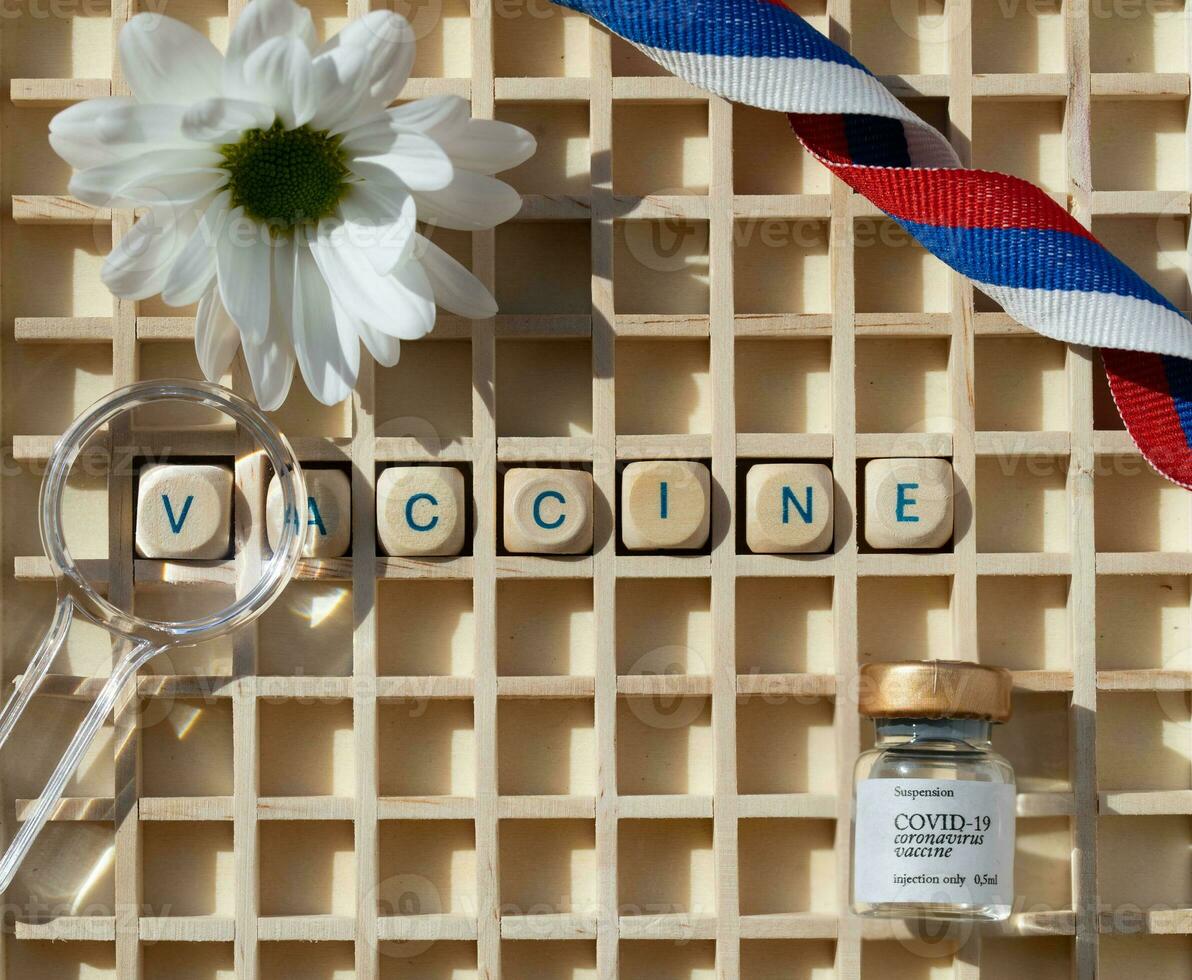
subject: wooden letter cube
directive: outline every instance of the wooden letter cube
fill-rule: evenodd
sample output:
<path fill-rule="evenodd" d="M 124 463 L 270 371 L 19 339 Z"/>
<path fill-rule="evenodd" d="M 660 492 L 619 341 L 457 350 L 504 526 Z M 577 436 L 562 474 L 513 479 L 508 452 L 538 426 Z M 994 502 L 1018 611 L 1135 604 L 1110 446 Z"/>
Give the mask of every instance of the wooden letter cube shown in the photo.
<path fill-rule="evenodd" d="M 929 549 L 943 546 L 953 534 L 953 471 L 950 461 L 934 458 L 873 459 L 865 467 L 865 539 L 871 547 L 879 549 Z"/>
<path fill-rule="evenodd" d="M 591 475 L 585 471 L 527 468 L 515 468 L 506 473 L 504 484 L 504 544 L 507 551 L 514 553 L 583 554 L 590 550 L 593 542 L 592 513 L 593 484 Z"/>
<path fill-rule="evenodd" d="M 337 469 L 304 469 L 307 497 L 305 508 L 300 503 L 300 517 L 307 529 L 302 555 L 306 557 L 321 558 L 341 557 L 348 551 L 351 535 L 351 486 L 347 474 Z M 270 482 L 266 503 L 266 527 L 268 542 L 274 549 L 280 537 L 285 514 L 280 482 L 275 475 Z"/>
<path fill-rule="evenodd" d="M 135 541 L 137 554 L 148 559 L 185 559 L 208 560 L 226 558 L 230 551 L 233 492 L 233 474 L 230 467 L 215 465 L 149 464 L 143 467 L 139 475 Z"/>
<path fill-rule="evenodd" d="M 623 471 L 621 508 L 622 538 L 625 548 L 636 551 L 701 548 L 707 542 L 710 526 L 710 475 L 706 464 L 688 461 L 647 461 L 630 463 Z"/>
<path fill-rule="evenodd" d="M 756 464 L 749 469 L 746 481 L 746 536 L 749 550 L 761 554 L 803 553 L 824 552 L 831 546 L 833 533 L 833 477 L 830 469 L 823 464 L 801 463 Z"/>
<path fill-rule="evenodd" d="M 377 483 L 377 524 L 380 541 L 385 553 L 392 556 L 447 556 L 459 554 L 463 547 L 465 534 L 465 504 L 463 475 L 457 468 L 432 466 L 395 466 L 383 470 Z"/>

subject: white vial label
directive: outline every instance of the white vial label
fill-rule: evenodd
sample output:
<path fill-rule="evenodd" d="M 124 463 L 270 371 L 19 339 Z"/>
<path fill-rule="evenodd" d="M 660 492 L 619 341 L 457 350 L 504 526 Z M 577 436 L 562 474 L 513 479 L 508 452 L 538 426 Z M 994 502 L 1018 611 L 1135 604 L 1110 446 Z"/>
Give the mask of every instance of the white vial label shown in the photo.
<path fill-rule="evenodd" d="M 869 779 L 858 785 L 854 861 L 854 900 L 862 904 L 913 903 L 984 906 L 1012 904 L 1016 788 L 1012 785 L 973 781 L 910 779 Z"/>

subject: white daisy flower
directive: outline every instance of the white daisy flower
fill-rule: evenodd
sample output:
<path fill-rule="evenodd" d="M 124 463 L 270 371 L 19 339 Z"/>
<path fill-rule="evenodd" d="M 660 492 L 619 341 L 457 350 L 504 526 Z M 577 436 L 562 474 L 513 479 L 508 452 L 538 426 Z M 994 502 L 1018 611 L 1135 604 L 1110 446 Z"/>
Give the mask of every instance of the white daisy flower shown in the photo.
<path fill-rule="evenodd" d="M 120 64 L 134 96 L 97 99 L 71 106 L 50 121 L 50 142 L 74 170 L 69 192 L 90 205 L 141 209 L 141 218 L 104 261 L 102 280 L 117 296 L 136 300 L 159 294 L 169 306 L 198 305 L 195 341 L 199 361 L 207 378 L 218 380 L 242 346 L 258 402 L 268 410 L 283 404 L 296 364 L 313 395 L 327 405 L 344 400 L 355 386 L 362 343 L 383 366 L 397 363 L 400 341 L 425 336 L 435 322 L 435 304 L 467 318 L 488 318 L 497 311 L 491 295 L 471 273 L 418 231 L 417 221 L 468 231 L 493 227 L 519 212 L 520 195 L 491 175 L 521 163 L 535 152 L 535 139 L 524 130 L 501 122 L 471 119 L 468 104 L 457 97 L 428 98 L 387 110 L 407 80 L 414 56 L 414 34 L 404 18 L 390 11 L 372 11 L 317 48 L 311 13 L 292 0 L 253 0 L 238 20 L 224 56 L 204 37 L 181 22 L 156 14 L 140 13 L 122 29 L 119 40 Z"/>

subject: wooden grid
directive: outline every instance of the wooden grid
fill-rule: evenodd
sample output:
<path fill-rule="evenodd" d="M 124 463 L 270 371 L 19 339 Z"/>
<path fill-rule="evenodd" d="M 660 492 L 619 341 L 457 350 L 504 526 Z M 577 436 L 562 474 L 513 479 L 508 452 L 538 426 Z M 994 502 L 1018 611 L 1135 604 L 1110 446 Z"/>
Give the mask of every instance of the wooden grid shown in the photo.
<path fill-rule="evenodd" d="M 777 120 L 759 137 L 759 117 L 654 73 L 622 43 L 542 3 L 456 0 L 409 10 L 426 49 L 407 94 L 462 94 L 480 118 L 515 114 L 540 128 L 543 162 L 514 176 L 527 204 L 514 225 L 452 242 L 503 301 L 495 323 L 448 318 L 392 372 L 365 367 L 350 412 L 321 411 L 298 393 L 280 416 L 304 462 L 352 469 L 352 558 L 305 562 L 294 591 L 324 623 L 302 634 L 287 609 L 239 635 L 225 660 L 210 652 L 141 678 L 115 717 L 110 792 L 81 793 L 59 808 L 56 845 L 84 847 L 99 827 L 115 856 L 85 915 L 20 916 L 5 951 L 9 976 L 254 977 L 835 977 L 1188 976 L 1192 945 L 1189 599 L 1192 522 L 1186 497 L 1145 472 L 1108 404 L 1095 355 L 1034 338 L 896 235 L 864 200 L 812 173 Z M 1039 180 L 1187 310 L 1188 56 L 1183 17 L 1166 5 L 948 0 L 947 8 L 862 0 L 803 0 L 795 5 L 946 130 L 963 159 Z M 188 369 L 191 322 L 148 303 L 101 306 L 96 260 L 131 221 L 63 198 L 64 173 L 41 144 L 49 113 L 72 100 L 124 91 L 109 54 L 133 3 L 114 0 L 110 10 L 11 21 L 0 57 L 11 98 L 3 107 L 5 433 L 20 471 L 4 487 L 6 675 L 19 671 L 50 589 L 22 523 L 55 432 L 97 393 L 135 378 Z M 851 765 L 866 741 L 852 695 L 859 661 L 907 654 L 999 661 L 1015 668 L 1019 717 L 998 736 L 1020 772 L 1019 911 L 1009 924 L 935 942 L 847 915 Z M 79 513 L 100 515 L 102 545 L 85 566 L 118 598 L 176 596 L 244 579 L 259 559 L 263 470 L 232 432 L 142 433 L 150 450 L 237 456 L 239 565 L 200 573 L 131 558 L 131 483 L 80 490 Z M 855 522 L 863 462 L 886 455 L 949 456 L 962 486 L 953 546 L 931 554 L 874 553 L 859 542 Z M 376 557 L 373 496 L 378 466 L 437 460 L 465 467 L 476 512 L 468 555 L 426 562 Z M 834 553 L 800 558 L 749 555 L 740 543 L 737 485 L 745 466 L 762 458 L 830 461 L 838 487 Z M 707 460 L 716 486 L 709 551 L 688 557 L 619 554 L 615 510 L 619 466 L 642 457 Z M 590 467 L 599 497 L 594 554 L 578 559 L 506 556 L 499 545 L 499 481 L 507 466 L 542 462 Z M 826 226 L 825 262 L 753 276 L 749 230 L 782 221 Z M 631 226 L 705 240 L 706 289 L 688 266 L 661 272 L 626 242 Z M 142 723 L 141 706 L 195 712 L 198 746 Z M 173 0 L 163 9 L 221 34 L 223 9 L 203 0 Z M 795 374 L 787 410 L 775 409 L 762 368 L 771 355 Z M 367 8 L 328 2 L 315 11 L 326 30 Z M 45 692 L 62 697 L 93 686 L 64 667 Z M 542 723 L 540 739 L 507 741 L 527 720 Z M 168 884 L 198 863 L 209 864 L 190 887 Z M 572 256 L 588 247 L 591 264 L 570 281 Z M 568 764 L 550 749 L 561 739 L 578 749 Z M 575 365 L 592 385 L 576 404 Z M 426 398 L 422 422 L 396 421 Z M 7 900 L 29 906 L 19 882 Z M 193 763 L 193 784 L 172 770 Z"/>

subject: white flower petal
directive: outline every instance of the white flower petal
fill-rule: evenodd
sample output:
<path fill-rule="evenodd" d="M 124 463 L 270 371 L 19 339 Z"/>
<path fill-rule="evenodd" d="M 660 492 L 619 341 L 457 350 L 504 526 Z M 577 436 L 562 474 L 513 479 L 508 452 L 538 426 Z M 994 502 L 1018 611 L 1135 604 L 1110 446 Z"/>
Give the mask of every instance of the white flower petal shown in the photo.
<path fill-rule="evenodd" d="M 228 315 L 219 297 L 218 289 L 213 285 L 201 299 L 196 314 L 195 346 L 197 359 L 205 377 L 211 382 L 219 382 L 229 367 L 240 345 L 240 335 L 234 323 Z"/>
<path fill-rule="evenodd" d="M 417 100 L 389 109 L 385 115 L 399 129 L 412 130 L 436 137 L 444 132 L 449 132 L 463 125 L 470 117 L 470 109 L 466 100 L 454 95 L 440 95 Z"/>
<path fill-rule="evenodd" d="M 220 294 L 225 308 L 242 333 L 246 341 L 259 345 L 265 341 L 270 326 L 270 269 L 272 248 L 265 229 L 245 216 L 241 206 L 228 213 L 216 245 L 217 272 Z"/>
<path fill-rule="evenodd" d="M 49 140 L 56 152 L 77 170 L 128 159 L 152 150 L 172 148 L 178 149 L 193 145 L 181 134 L 180 123 L 184 107 L 171 105 L 139 105 L 125 98 L 92 99 L 76 104 L 58 114 L 51 120 Z"/>
<path fill-rule="evenodd" d="M 430 138 L 415 133 L 405 133 L 396 137 L 390 150 L 383 154 L 359 157 L 348 162 L 350 169 L 363 179 L 386 179 L 386 170 L 391 177 L 396 177 L 402 186 L 418 191 L 435 191 L 444 189 L 452 183 L 455 171 L 449 158 L 440 146 Z"/>
<path fill-rule="evenodd" d="M 221 225 L 227 218 L 232 193 L 225 190 L 210 203 L 173 265 L 161 291 L 163 301 L 169 306 L 186 306 L 194 302 L 208 290 L 216 274 L 216 243 L 219 237 Z"/>
<path fill-rule="evenodd" d="M 262 284 L 269 304 L 268 327 L 264 337 L 259 341 L 251 339 L 242 333 L 242 345 L 258 403 L 264 410 L 275 410 L 284 402 L 292 382 L 294 367 L 291 327 L 292 303 L 294 283 L 294 244 L 292 238 L 285 238 L 272 247 L 268 246 Z"/>
<path fill-rule="evenodd" d="M 319 99 L 319 104 L 311 121 L 312 128 L 340 132 L 357 114 L 362 103 L 367 97 L 366 75 L 369 68 L 368 52 L 361 46 L 339 46 L 318 54 L 312 62 Z"/>
<path fill-rule="evenodd" d="M 385 275 L 393 271 L 409 254 L 413 239 L 417 218 L 415 201 L 408 193 L 365 182 L 353 186 L 340 204 L 340 212 L 345 222 L 334 234 L 345 238 L 352 246 L 366 254 L 378 274 Z"/>
<path fill-rule="evenodd" d="M 365 94 L 356 109 L 357 119 L 379 112 L 397 97 L 408 78 L 415 54 L 415 37 L 412 29 L 404 17 L 391 11 L 377 10 L 351 22 L 319 50 L 320 56 L 342 47 L 359 47 L 366 53 L 367 61 L 361 80 Z"/>
<path fill-rule="evenodd" d="M 129 232 L 120 239 L 106 258 L 101 269 L 101 279 L 113 294 L 122 298 L 135 300 L 144 299 L 160 292 L 173 263 L 186 244 L 197 220 L 191 211 L 179 213 L 168 210 L 152 210 L 141 217 Z"/>
<path fill-rule="evenodd" d="M 333 309 L 330 291 L 308 247 L 298 246 L 295 250 L 292 332 L 297 361 L 306 385 L 317 400 L 326 405 L 337 404 L 349 396 L 355 384 L 359 368 L 359 338 L 354 330 L 342 331 Z"/>
<path fill-rule="evenodd" d="M 435 223 L 453 230 L 475 231 L 491 228 L 515 216 L 521 209 L 521 197 L 512 187 L 492 177 L 458 169 L 451 184 L 443 190 L 416 193 L 420 220 Z"/>
<path fill-rule="evenodd" d="M 233 97 L 245 97 L 244 84 L 244 66 L 249 56 L 270 38 L 297 38 L 310 51 L 314 50 L 315 30 L 311 11 L 290 0 L 252 0 L 240 15 L 230 36 L 223 68 L 224 94 Z"/>
<path fill-rule="evenodd" d="M 272 107 L 287 129 L 292 129 L 309 122 L 318 104 L 310 53 L 302 42 L 294 38 L 274 38 L 265 42 L 249 55 L 244 66 L 245 89 L 251 99 L 262 102 Z"/>
<path fill-rule="evenodd" d="M 95 121 L 113 109 L 131 106 L 138 104 L 132 98 L 123 96 L 115 97 L 109 96 L 85 100 L 66 107 L 52 117 L 49 124 L 50 133 L 60 132 L 64 133 L 84 131 L 88 134 L 92 133 Z"/>
<path fill-rule="evenodd" d="M 181 131 L 187 138 L 202 142 L 220 144 L 234 141 L 246 130 L 258 128 L 265 129 L 272 125 L 275 118 L 275 110 L 262 103 L 239 99 L 213 98 L 195 104 L 186 110 L 181 123 Z"/>
<path fill-rule="evenodd" d="M 149 205 L 167 203 L 172 200 L 191 202 L 207 193 L 227 177 L 215 168 L 222 159 L 220 154 L 210 150 L 166 149 L 141 153 L 128 159 L 94 167 L 75 173 L 68 186 L 69 193 L 87 203 L 102 206 L 118 201 Z M 196 184 L 201 185 L 208 181 L 216 182 L 199 194 L 192 193 Z M 169 196 L 174 190 L 180 195 L 176 198 Z"/>
<path fill-rule="evenodd" d="M 392 367 L 398 363 L 400 356 L 400 340 L 376 330 L 364 322 L 352 317 L 332 294 L 332 301 L 337 327 L 342 333 L 349 330 L 354 331 L 376 362 L 385 367 Z"/>
<path fill-rule="evenodd" d="M 221 90 L 222 58 L 213 44 L 199 32 L 178 20 L 153 13 L 142 13 L 133 17 L 120 31 L 118 45 L 124 76 L 139 103 L 168 103 L 185 105 L 201 99 L 219 95 Z"/>
<path fill-rule="evenodd" d="M 468 119 L 466 125 L 456 130 L 436 137 L 454 165 L 481 174 L 492 174 L 515 167 L 531 157 L 537 148 L 537 142 L 533 135 L 523 128 L 496 120 Z"/>
<path fill-rule="evenodd" d="M 326 220 L 320 223 L 317 237 L 311 244 L 311 251 L 333 294 L 351 316 L 368 324 L 378 331 L 404 339 L 418 339 L 433 327 L 435 316 L 433 293 L 428 281 L 423 288 L 418 288 L 425 275 L 420 273 L 405 279 L 401 274 L 417 265 L 409 262 L 395 273 L 388 276 L 378 275 L 364 255 L 349 246 L 336 244 L 333 232 L 338 225 Z"/>
<path fill-rule="evenodd" d="M 486 287 L 466 267 L 429 239 L 419 234 L 416 239 L 415 256 L 420 263 L 432 286 L 437 304 L 450 312 L 471 319 L 487 319 L 496 315 L 498 308 L 495 300 Z"/>

